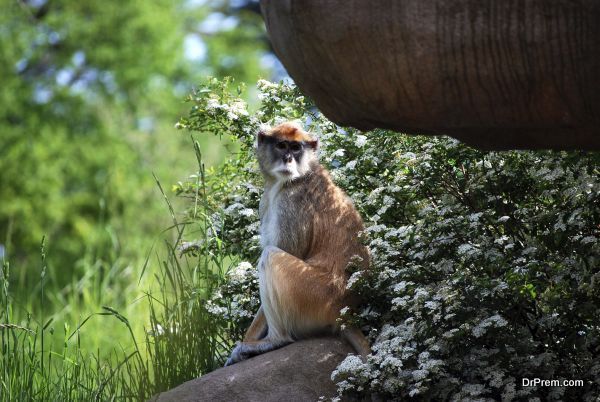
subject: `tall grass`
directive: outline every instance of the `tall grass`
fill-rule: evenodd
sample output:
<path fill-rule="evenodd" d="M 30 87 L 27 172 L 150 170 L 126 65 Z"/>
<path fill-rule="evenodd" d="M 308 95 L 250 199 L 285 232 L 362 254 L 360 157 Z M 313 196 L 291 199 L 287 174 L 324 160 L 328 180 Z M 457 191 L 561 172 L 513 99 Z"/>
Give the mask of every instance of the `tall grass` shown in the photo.
<path fill-rule="evenodd" d="M 8 261 L 2 261 L 0 273 L 0 374 L 0 401 L 46 401 L 143 400 L 221 366 L 231 343 L 227 336 L 226 324 L 209 314 L 204 303 L 220 284 L 231 260 L 219 252 L 191 257 L 179 257 L 177 247 L 188 223 L 179 221 L 171 204 L 157 179 L 157 183 L 167 203 L 173 223 L 170 230 L 174 238 L 151 251 L 143 266 L 138 286 L 142 283 L 150 285 L 143 296 L 129 303 L 144 304 L 146 315 L 136 315 L 130 319 L 111 306 L 102 306 L 74 322 L 69 320 L 73 315 L 58 311 L 48 311 L 45 284 L 47 274 L 45 242 L 42 242 L 39 284 L 36 294 L 27 295 L 32 304 L 38 299 L 37 318 L 25 307 L 16 304 L 10 284 L 11 267 Z M 204 182 L 204 170 L 198 144 L 194 143 L 198 164 L 198 188 L 194 203 L 195 237 L 204 242 L 220 242 L 208 228 L 206 188 Z M 98 292 L 110 291 L 110 281 L 99 280 L 94 274 L 97 270 L 93 263 L 84 270 L 90 273 L 88 277 L 73 284 L 66 293 L 48 296 L 73 305 L 86 295 L 86 286 L 98 287 Z M 92 350 L 85 346 L 85 337 L 102 337 L 105 347 Z M 126 338 L 114 334 L 126 331 Z M 61 330 L 54 329 L 62 322 Z"/>

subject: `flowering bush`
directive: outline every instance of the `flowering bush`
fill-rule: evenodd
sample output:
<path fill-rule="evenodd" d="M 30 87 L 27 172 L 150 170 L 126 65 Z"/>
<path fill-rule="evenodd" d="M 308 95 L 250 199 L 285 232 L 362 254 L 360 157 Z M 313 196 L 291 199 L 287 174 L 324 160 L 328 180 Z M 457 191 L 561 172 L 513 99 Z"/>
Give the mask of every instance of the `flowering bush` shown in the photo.
<path fill-rule="evenodd" d="M 293 86 L 259 81 L 260 107 L 251 113 L 244 102 L 225 90 L 232 83 L 212 80 L 190 96 L 193 106 L 189 116 L 178 123 L 181 128 L 230 136 L 240 147 L 218 174 L 207 174 L 205 185 L 212 197 L 206 216 L 218 242 L 197 245 L 196 252 L 210 253 L 220 246 L 237 262 L 245 261 L 229 274 L 229 283 L 209 302 L 214 312 L 228 317 L 233 339 L 239 338 L 259 305 L 255 269 L 249 266 L 259 258 L 257 207 L 262 183 L 252 152 L 255 134 L 262 124 L 274 125 L 283 120 L 297 119 L 321 140 L 321 160 L 330 170 L 335 181 L 353 198 L 366 223 L 366 238 L 373 257 L 370 273 L 353 273 L 348 286 L 363 296 L 364 304 L 351 318 L 346 310 L 342 317 L 360 323 L 372 341 L 373 353 L 366 363 L 351 355 L 331 375 L 338 384 L 339 396 L 376 393 L 388 400 L 413 398 L 431 400 L 543 400 L 590 399 L 600 391 L 600 155 L 580 152 L 480 152 L 449 138 L 411 137 L 383 130 L 367 132 L 341 128 L 325 119 Z M 521 386 L 523 379 L 584 380 L 580 387 Z M 199 188 L 195 179 L 177 186 L 178 193 L 192 197 Z"/>

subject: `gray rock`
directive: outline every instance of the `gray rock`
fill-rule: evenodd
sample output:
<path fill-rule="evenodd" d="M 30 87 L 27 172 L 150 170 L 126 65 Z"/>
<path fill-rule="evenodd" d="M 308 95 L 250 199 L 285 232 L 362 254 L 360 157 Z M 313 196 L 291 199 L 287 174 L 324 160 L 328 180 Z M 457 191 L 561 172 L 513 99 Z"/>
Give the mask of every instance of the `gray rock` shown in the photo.
<path fill-rule="evenodd" d="M 353 352 L 351 347 L 337 338 L 315 338 L 294 343 L 285 347 L 215 371 L 185 383 L 173 389 L 156 396 L 151 400 L 163 402 L 169 401 L 186 402 L 209 401 L 213 402 L 222 401 L 259 401 L 263 402 L 276 401 L 316 401 L 322 396 L 331 397 L 336 394 L 336 388 L 330 377 L 333 370 L 348 354 Z"/>

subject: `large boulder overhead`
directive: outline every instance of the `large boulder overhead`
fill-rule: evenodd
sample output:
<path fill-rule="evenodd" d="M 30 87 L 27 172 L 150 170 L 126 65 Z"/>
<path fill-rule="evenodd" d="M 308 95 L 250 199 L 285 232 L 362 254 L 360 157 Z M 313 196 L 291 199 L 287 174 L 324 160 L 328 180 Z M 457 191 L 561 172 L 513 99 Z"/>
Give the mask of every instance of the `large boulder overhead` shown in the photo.
<path fill-rule="evenodd" d="M 313 99 L 324 114 L 336 123 L 361 129 L 388 128 L 411 134 L 447 134 L 483 149 L 600 149 L 600 0 L 493 0 L 484 2 L 477 0 L 379 0 L 261 0 L 262 11 L 274 50 L 298 86 Z"/>

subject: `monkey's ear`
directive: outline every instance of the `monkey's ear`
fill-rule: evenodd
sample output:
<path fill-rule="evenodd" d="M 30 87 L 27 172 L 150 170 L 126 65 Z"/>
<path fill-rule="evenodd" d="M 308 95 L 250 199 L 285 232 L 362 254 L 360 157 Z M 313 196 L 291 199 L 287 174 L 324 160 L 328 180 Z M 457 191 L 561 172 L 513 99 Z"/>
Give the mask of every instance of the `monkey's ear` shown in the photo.
<path fill-rule="evenodd" d="M 312 150 L 316 150 L 318 147 L 318 140 L 314 140 L 312 141 L 307 141 L 306 143 Z"/>
<path fill-rule="evenodd" d="M 258 144 L 262 144 L 264 141 L 266 137 L 266 133 L 264 131 L 260 130 L 257 135 L 257 142 Z"/>

